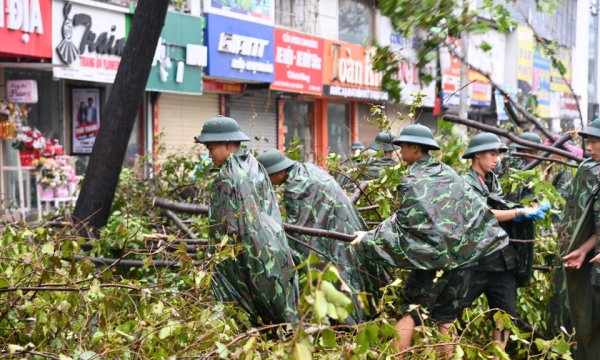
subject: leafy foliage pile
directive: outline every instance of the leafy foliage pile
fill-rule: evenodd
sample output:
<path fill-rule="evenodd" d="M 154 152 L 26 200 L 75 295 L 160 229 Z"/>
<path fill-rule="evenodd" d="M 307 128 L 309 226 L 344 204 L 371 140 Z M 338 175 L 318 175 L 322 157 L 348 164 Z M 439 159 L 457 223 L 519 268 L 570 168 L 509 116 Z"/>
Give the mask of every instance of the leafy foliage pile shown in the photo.
<path fill-rule="evenodd" d="M 76 236 L 76 229 L 45 227 L 29 229 L 16 225 L 5 228 L 0 244 L 0 293 L 3 298 L 0 314 L 1 352 L 18 357 L 70 359 L 117 358 L 218 358 L 335 359 L 386 358 L 394 354 L 395 321 L 399 318 L 400 293 L 408 271 L 393 269 L 394 279 L 376 305 L 381 312 L 369 322 L 356 326 L 343 325 L 343 320 L 353 308 L 348 292 L 339 291 L 332 285 L 340 281 L 337 269 L 331 264 L 321 272 L 307 266 L 318 259 L 313 256 L 297 267 L 301 276 L 302 295 L 298 305 L 301 316 L 300 324 L 267 325 L 252 329 L 245 313 L 235 306 L 216 302 L 209 287 L 213 265 L 221 259 L 234 256 L 238 249 L 222 245 L 216 256 L 205 258 L 202 244 L 191 254 L 183 242 L 174 252 L 146 247 L 147 238 L 161 233 L 167 243 L 186 236 L 152 206 L 153 195 L 205 204 L 209 164 L 204 160 L 171 155 L 160 164 L 159 176 L 148 179 L 139 179 L 133 169 L 124 169 L 108 226 L 100 231 L 99 238 L 90 242 L 91 251 L 81 251 L 87 239 Z M 494 353 L 505 359 L 538 357 L 569 358 L 570 336 L 565 333 L 554 339 L 545 340 L 517 327 L 508 316 L 499 313 L 492 316 L 483 297 L 464 313 L 463 321 L 457 323 L 460 335 L 457 339 L 440 334 L 431 323 L 418 329 L 414 346 L 405 351 L 405 358 L 438 358 L 441 345 L 454 344 L 455 358 L 484 358 Z M 397 208 L 395 189 L 403 174 L 403 167 L 399 164 L 371 183 L 366 196 L 362 198 L 359 206 L 379 204 L 380 208 L 366 214 L 368 221 L 377 222 L 391 214 Z M 539 331 L 545 331 L 545 303 L 550 291 L 550 274 L 536 271 L 531 286 L 519 290 L 518 307 L 520 316 Z M 468 164 L 458 159 L 466 144 L 453 134 L 453 128 L 445 124 L 436 138 L 444 150 L 435 155 L 459 171 L 466 169 Z M 521 176 L 511 176 L 505 186 L 531 178 L 539 200 L 547 199 L 559 205 L 555 190 L 543 180 L 538 172 Z M 551 264 L 555 245 L 552 235 L 541 236 L 536 244 L 537 262 L 541 265 Z M 489 340 L 494 327 L 512 329 L 511 342 L 505 354 Z M 141 267 L 97 266 L 90 257 L 107 257 L 140 260 Z M 206 218 L 193 218 L 185 223 L 196 235 L 206 236 Z M 333 156 L 327 160 L 331 168 L 340 168 L 339 157 Z M 389 125 L 390 119 L 380 119 L 381 127 Z M 165 267 L 156 260 L 172 260 Z"/>

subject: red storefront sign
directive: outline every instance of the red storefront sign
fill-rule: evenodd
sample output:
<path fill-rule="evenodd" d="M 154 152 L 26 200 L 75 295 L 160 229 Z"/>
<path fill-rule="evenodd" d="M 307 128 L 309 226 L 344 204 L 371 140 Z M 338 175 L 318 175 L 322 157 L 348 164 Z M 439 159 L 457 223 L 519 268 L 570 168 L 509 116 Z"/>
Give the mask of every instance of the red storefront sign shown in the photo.
<path fill-rule="evenodd" d="M 51 0 L 0 0 L 0 54 L 4 56 L 23 56 L 43 58 L 48 58 L 52 57 L 52 21 Z"/>
<path fill-rule="evenodd" d="M 311 94 L 321 95 L 322 91 L 323 56 L 324 40 L 282 29 L 275 28 L 274 34 L 275 38 L 275 80 L 271 85 L 272 89 Z"/>
<path fill-rule="evenodd" d="M 231 83 L 221 82 L 209 79 L 203 79 L 203 92 L 223 93 L 238 94 L 242 94 L 244 89 L 243 84 L 239 83 Z"/>

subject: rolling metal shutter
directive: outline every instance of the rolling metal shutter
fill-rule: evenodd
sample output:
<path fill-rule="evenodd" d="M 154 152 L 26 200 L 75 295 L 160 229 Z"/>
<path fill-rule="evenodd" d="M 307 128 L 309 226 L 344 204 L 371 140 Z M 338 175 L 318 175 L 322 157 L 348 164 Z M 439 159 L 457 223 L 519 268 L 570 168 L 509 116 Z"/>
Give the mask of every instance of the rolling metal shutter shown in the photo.
<path fill-rule="evenodd" d="M 220 98 L 219 94 L 204 94 L 201 96 L 195 96 L 167 93 L 163 93 L 159 100 L 159 130 L 163 135 L 160 142 L 165 145 L 167 154 L 172 154 L 176 153 L 185 154 L 198 154 L 198 151 L 205 152 L 205 147 L 194 143 L 193 137 L 199 135 L 203 125 L 207 120 L 220 114 Z"/>
<path fill-rule="evenodd" d="M 251 141 L 244 144 L 252 151 L 257 151 L 259 154 L 268 149 L 277 149 L 277 111 L 278 101 L 272 92 L 265 90 L 251 91 L 243 95 L 230 95 L 229 100 L 229 116 L 237 121 L 241 129 L 247 136 L 251 138 Z"/>

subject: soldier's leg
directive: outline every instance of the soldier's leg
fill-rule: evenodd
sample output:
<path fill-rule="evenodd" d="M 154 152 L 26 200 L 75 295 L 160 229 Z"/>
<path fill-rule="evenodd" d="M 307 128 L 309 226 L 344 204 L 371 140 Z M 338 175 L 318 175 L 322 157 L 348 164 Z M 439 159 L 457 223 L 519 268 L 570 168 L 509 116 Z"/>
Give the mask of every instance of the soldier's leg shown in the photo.
<path fill-rule="evenodd" d="M 514 318 L 517 316 L 516 301 L 517 295 L 517 288 L 514 270 L 508 270 L 506 271 L 490 272 L 488 286 L 485 291 L 485 294 L 488 300 L 490 309 L 500 309 L 509 315 Z M 510 331 L 494 329 L 493 340 L 497 342 L 503 350 L 505 349 L 510 335 Z"/>

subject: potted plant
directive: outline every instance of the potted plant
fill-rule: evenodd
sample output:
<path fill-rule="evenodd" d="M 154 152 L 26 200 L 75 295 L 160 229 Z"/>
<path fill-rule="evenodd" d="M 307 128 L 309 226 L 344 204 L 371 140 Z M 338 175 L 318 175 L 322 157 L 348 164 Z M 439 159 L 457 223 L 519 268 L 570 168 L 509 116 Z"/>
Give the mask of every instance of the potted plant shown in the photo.
<path fill-rule="evenodd" d="M 46 148 L 46 140 L 42 135 L 40 131 L 34 128 L 22 125 L 17 125 L 17 135 L 15 140 L 12 144 L 12 147 L 20 151 L 21 166 L 33 166 L 33 159 L 39 159 L 43 150 Z"/>

